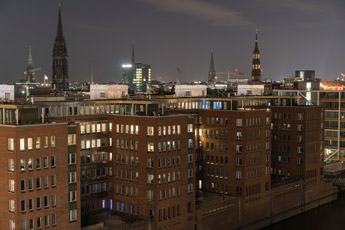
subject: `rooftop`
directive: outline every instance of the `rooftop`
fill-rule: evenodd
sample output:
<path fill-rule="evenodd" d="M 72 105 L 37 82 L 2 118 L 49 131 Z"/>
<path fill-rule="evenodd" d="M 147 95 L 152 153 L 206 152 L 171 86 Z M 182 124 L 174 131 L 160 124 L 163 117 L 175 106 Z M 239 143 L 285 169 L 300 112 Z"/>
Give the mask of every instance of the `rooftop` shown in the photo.
<path fill-rule="evenodd" d="M 238 199 L 240 198 L 237 197 L 226 195 L 219 194 L 205 191 L 202 191 L 202 197 L 197 205 L 197 208 L 201 209 L 226 202 Z"/>
<path fill-rule="evenodd" d="M 336 175 L 340 174 L 345 171 L 345 163 L 341 162 L 334 162 L 336 163 L 327 164 L 324 166 L 324 170 L 325 174 L 330 175 Z"/>

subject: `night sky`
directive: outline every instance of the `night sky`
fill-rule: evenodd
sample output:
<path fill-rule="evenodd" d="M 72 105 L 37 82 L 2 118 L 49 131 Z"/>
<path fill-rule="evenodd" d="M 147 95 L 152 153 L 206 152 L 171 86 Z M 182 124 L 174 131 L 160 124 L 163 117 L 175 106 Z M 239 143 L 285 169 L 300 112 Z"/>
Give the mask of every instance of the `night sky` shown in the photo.
<path fill-rule="evenodd" d="M 69 81 L 90 81 L 90 64 L 94 63 L 94 80 L 98 82 L 121 81 L 121 65 L 131 61 L 131 45 L 133 39 L 135 44 L 136 61 L 151 65 L 153 78 L 161 77 L 165 81 L 174 81 L 177 65 L 182 70 L 182 82 L 191 81 L 206 81 L 210 62 L 210 50 L 214 48 L 215 67 L 217 72 L 226 72 L 237 68 L 242 72 L 250 74 L 255 38 L 255 29 L 259 29 L 259 45 L 263 72 L 262 79 L 269 78 L 279 80 L 286 76 L 292 76 L 297 69 L 315 69 L 317 77 L 333 81 L 345 68 L 345 0 L 241 0 L 101 0 L 75 0 L 73 1 L 61 1 L 64 36 L 67 44 L 69 59 Z M 52 51 L 57 28 L 58 0 L 0 0 L 0 80 L 6 83 L 23 79 L 28 57 L 28 46 L 32 44 L 32 51 L 34 66 L 43 68 L 36 75 L 37 81 L 42 81 L 44 73 L 51 78 L 52 70 Z"/>

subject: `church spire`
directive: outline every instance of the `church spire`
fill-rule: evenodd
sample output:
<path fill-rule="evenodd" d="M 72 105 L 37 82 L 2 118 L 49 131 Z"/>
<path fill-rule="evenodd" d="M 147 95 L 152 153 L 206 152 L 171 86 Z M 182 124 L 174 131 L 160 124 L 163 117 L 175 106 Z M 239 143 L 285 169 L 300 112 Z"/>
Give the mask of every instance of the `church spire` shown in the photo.
<path fill-rule="evenodd" d="M 255 84 L 256 83 L 261 83 L 261 73 L 260 56 L 260 52 L 258 46 L 258 31 L 256 28 L 256 34 L 255 47 L 253 53 L 252 70 L 251 82 Z"/>
<path fill-rule="evenodd" d="M 214 65 L 213 50 L 212 48 L 211 52 L 210 67 L 210 72 L 212 69 L 213 73 L 215 69 Z"/>
<path fill-rule="evenodd" d="M 216 74 L 214 64 L 213 49 L 211 49 L 211 55 L 210 64 L 210 68 L 208 74 L 208 82 L 210 85 L 214 85 L 216 82 Z"/>
<path fill-rule="evenodd" d="M 27 81 L 32 82 L 36 81 L 35 80 L 35 73 L 33 67 L 33 61 L 31 52 L 31 48 L 33 47 L 29 46 L 29 50 L 28 61 L 26 72 L 26 77 Z"/>
<path fill-rule="evenodd" d="M 52 88 L 58 92 L 63 92 L 68 90 L 69 86 L 68 77 L 68 64 L 67 59 L 68 59 L 66 43 L 63 34 L 62 22 L 61 11 L 61 4 L 59 3 L 58 21 L 57 32 L 54 45 L 53 54 L 53 63 L 52 84 Z"/>
<path fill-rule="evenodd" d="M 26 67 L 30 68 L 29 67 L 33 68 L 33 63 L 32 56 L 31 52 L 32 46 L 29 46 L 29 51 L 28 62 L 28 66 Z"/>
<path fill-rule="evenodd" d="M 58 19 L 58 23 L 57 32 L 56 39 L 60 39 L 58 40 L 64 39 L 63 36 L 62 22 L 61 15 L 61 3 L 59 3 L 59 8 Z"/>
<path fill-rule="evenodd" d="M 135 57 L 134 44 L 134 39 L 132 42 L 132 54 L 131 61 L 132 65 L 135 64 Z"/>
<path fill-rule="evenodd" d="M 254 52 L 257 51 L 255 52 L 259 52 L 258 45 L 258 29 L 256 29 L 256 34 L 255 47 Z"/>

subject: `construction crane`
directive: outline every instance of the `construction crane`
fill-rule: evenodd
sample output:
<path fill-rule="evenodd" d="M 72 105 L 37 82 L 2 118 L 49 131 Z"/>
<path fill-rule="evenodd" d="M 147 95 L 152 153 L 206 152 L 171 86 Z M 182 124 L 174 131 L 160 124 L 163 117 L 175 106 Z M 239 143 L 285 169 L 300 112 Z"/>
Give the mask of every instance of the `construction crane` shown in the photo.
<path fill-rule="evenodd" d="M 231 71 L 225 72 L 217 72 L 217 76 L 218 74 L 223 75 L 227 75 L 227 80 L 230 81 L 230 75 L 232 75 L 244 77 L 248 77 L 249 76 L 239 71 L 237 70 L 239 69 L 235 69 L 236 72 L 234 73 L 229 72 Z"/>
<path fill-rule="evenodd" d="M 28 79 L 31 74 L 33 74 L 33 75 L 35 78 L 36 72 L 41 70 L 41 67 L 37 68 L 35 68 L 30 70 L 24 71 L 24 73 L 27 77 L 28 82 L 30 79 Z M 34 80 L 36 79 L 32 79 Z"/>

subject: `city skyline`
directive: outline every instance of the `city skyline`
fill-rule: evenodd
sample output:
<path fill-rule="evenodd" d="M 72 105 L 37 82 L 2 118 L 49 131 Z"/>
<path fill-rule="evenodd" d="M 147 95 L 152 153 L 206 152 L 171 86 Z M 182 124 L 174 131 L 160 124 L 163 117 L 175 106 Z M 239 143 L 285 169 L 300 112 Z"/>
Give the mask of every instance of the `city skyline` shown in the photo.
<path fill-rule="evenodd" d="M 236 68 L 250 76 L 252 55 L 255 41 L 255 29 L 259 28 L 259 42 L 263 72 L 262 79 L 269 78 L 280 80 L 285 76 L 292 76 L 297 69 L 314 69 L 318 77 L 332 81 L 344 71 L 342 55 L 345 49 L 340 45 L 344 32 L 339 29 L 344 25 L 345 19 L 340 13 L 345 4 L 336 0 L 326 3 L 319 1 L 283 1 L 278 4 L 271 1 L 254 1 L 250 7 L 244 5 L 244 3 L 220 1 L 213 2 L 190 0 L 173 4 L 168 1 L 144 0 L 107 2 L 100 5 L 90 1 L 76 2 L 62 2 L 62 15 L 64 27 L 64 34 L 69 52 L 69 69 L 70 81 L 90 81 L 90 64 L 94 65 L 94 82 L 121 82 L 121 64 L 131 62 L 131 44 L 134 39 L 137 61 L 152 65 L 153 80 L 160 76 L 166 81 L 174 81 L 177 66 L 181 69 L 184 81 L 207 81 L 207 74 L 209 67 L 210 50 L 214 49 L 215 69 L 220 72 L 232 71 Z M 0 26 L 5 32 L 0 39 L 0 48 L 6 55 L 1 55 L 0 62 L 3 66 L 0 70 L 2 82 L 13 82 L 25 78 L 24 72 L 28 55 L 28 46 L 32 45 L 33 66 L 43 68 L 36 75 L 37 81 L 43 81 L 43 74 L 48 75 L 51 81 L 52 71 L 51 66 L 53 45 L 56 32 L 58 9 L 58 1 L 50 2 L 40 1 L 19 3 L 5 0 L 0 3 Z M 227 77 L 219 75 L 220 79 Z"/>

